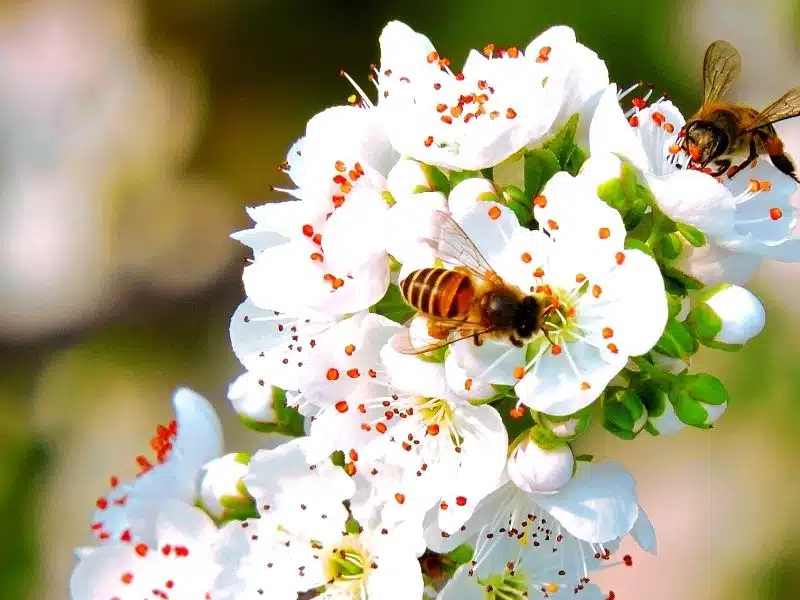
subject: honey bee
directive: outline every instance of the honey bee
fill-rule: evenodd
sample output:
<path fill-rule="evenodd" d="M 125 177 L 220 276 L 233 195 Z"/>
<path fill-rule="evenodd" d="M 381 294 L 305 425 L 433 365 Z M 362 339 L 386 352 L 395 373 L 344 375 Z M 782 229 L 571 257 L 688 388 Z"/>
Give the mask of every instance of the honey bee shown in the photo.
<path fill-rule="evenodd" d="M 393 345 L 397 351 L 407 354 L 421 354 L 472 336 L 475 345 L 481 345 L 484 338 L 506 339 L 518 347 L 523 347 L 526 341 L 543 329 L 544 319 L 551 306 L 544 297 L 525 293 L 517 287 L 506 283 L 499 277 L 461 227 L 445 212 L 437 211 L 434 217 L 437 237 L 425 240 L 440 260 L 457 266 L 451 269 L 443 267 L 422 268 L 411 273 L 399 284 L 405 303 L 427 318 L 429 336 L 438 340 L 422 347 L 414 347 L 407 329 L 403 336 L 396 337 Z"/>
<path fill-rule="evenodd" d="M 705 54 L 703 66 L 704 89 L 702 106 L 686 123 L 679 134 L 678 147 L 691 157 L 690 168 L 705 169 L 714 160 L 719 169 L 711 175 L 719 176 L 727 172 L 729 179 L 754 162 L 759 155 L 767 154 L 774 165 L 782 172 L 799 182 L 794 162 L 784 151 L 784 144 L 771 124 L 800 115 L 800 88 L 793 88 L 760 112 L 750 107 L 726 102 L 723 98 L 741 70 L 741 57 L 736 48 L 726 41 L 717 40 L 710 45 Z M 744 162 L 733 166 L 730 157 L 745 156 Z"/>

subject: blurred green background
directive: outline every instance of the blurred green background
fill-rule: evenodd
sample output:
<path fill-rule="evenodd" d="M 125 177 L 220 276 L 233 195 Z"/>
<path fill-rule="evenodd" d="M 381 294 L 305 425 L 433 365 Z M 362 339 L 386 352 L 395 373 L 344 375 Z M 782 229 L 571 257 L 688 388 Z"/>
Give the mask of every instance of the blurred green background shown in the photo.
<path fill-rule="evenodd" d="M 379 61 L 377 38 L 384 23 L 398 17 L 426 34 L 457 66 L 471 47 L 525 45 L 544 28 L 560 22 L 575 27 L 580 40 L 606 60 L 613 80 L 625 85 L 640 79 L 657 84 L 687 113 L 699 102 L 700 60 L 708 42 L 721 36 L 740 46 L 746 63 L 736 96 L 754 104 L 765 103 L 800 81 L 796 4 L 784 1 L 700 0 L 685 2 L 507 0 L 503 3 L 395 1 L 177 0 L 6 0 L 0 4 L 0 342 L 0 593 L 2 599 L 64 598 L 75 546 L 88 542 L 90 513 L 110 474 L 130 475 L 156 424 L 170 419 L 169 396 L 176 385 L 188 385 L 207 395 L 224 415 L 228 449 L 249 450 L 269 442 L 239 427 L 225 400 L 226 385 L 240 370 L 228 347 L 227 319 L 243 296 L 240 278 L 246 251 L 226 236 L 248 224 L 242 208 L 270 199 L 269 185 L 284 182 L 276 168 L 310 116 L 328 106 L 344 103 L 351 90 L 338 73 L 342 68 L 364 83 L 370 63 Z M 794 473 L 800 427 L 794 389 L 800 366 L 795 341 L 800 333 L 799 270 L 790 265 L 764 264 L 753 286 L 769 307 L 767 331 L 740 354 L 701 353 L 698 363 L 728 382 L 733 402 L 716 430 L 627 443 L 599 434 L 591 442 L 595 454 L 619 458 L 637 474 L 642 502 L 659 531 L 659 558 L 635 555 L 634 567 L 610 570 L 597 579 L 618 598 L 709 600 L 800 598 L 800 531 L 792 509 L 800 502 L 800 479 Z M 780 129 L 790 150 L 800 155 L 800 128 L 789 121 Z"/>

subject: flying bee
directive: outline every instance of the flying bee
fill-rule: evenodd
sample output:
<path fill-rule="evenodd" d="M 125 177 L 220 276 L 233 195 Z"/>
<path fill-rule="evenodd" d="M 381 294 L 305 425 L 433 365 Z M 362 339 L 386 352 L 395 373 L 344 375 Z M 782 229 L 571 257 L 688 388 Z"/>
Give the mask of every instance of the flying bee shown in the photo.
<path fill-rule="evenodd" d="M 730 178 L 755 161 L 759 155 L 767 154 L 777 169 L 799 182 L 794 162 L 784 151 L 784 145 L 773 126 L 774 123 L 800 115 L 800 88 L 793 88 L 760 112 L 750 107 L 726 102 L 723 98 L 742 69 L 740 53 L 728 42 L 719 40 L 712 43 L 706 51 L 703 66 L 704 89 L 702 106 L 686 123 L 679 134 L 678 147 L 691 157 L 690 167 L 704 169 L 714 160 L 719 169 L 711 175 L 719 176 L 726 172 Z M 732 166 L 732 157 L 746 156 L 742 163 Z"/>
<path fill-rule="evenodd" d="M 521 348 L 527 340 L 543 329 L 544 319 L 551 305 L 544 296 L 527 294 L 517 287 L 506 283 L 499 277 L 461 227 L 445 212 L 437 211 L 434 218 L 437 237 L 425 240 L 442 261 L 455 265 L 453 269 L 442 267 L 423 268 L 410 273 L 400 284 L 402 296 L 406 303 L 427 319 L 429 336 L 438 340 L 423 347 L 414 347 L 407 329 L 403 336 L 395 338 L 394 346 L 397 351 L 407 354 L 421 354 L 472 336 L 475 345 L 480 345 L 484 338 L 504 339 Z"/>

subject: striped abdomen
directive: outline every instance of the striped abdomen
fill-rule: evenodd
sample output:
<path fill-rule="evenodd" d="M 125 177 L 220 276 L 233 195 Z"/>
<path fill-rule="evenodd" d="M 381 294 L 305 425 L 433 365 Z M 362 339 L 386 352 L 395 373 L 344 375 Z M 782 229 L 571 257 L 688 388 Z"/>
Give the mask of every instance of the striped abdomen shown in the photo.
<path fill-rule="evenodd" d="M 430 316 L 451 319 L 457 319 L 467 317 L 472 307 L 474 296 L 474 291 L 469 277 L 462 273 L 442 268 L 425 268 L 410 273 L 406 279 L 401 282 L 401 290 L 404 300 L 412 307 L 418 311 Z"/>

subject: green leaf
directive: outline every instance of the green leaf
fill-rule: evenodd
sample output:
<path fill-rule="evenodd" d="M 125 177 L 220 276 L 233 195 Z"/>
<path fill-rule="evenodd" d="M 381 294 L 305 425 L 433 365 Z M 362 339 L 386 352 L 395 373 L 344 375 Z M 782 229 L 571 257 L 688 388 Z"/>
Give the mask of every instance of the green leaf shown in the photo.
<path fill-rule="evenodd" d="M 707 304 L 703 303 L 694 307 L 689 314 L 686 320 L 686 325 L 691 332 L 699 339 L 703 341 L 712 341 L 723 328 L 723 322 L 713 309 Z"/>
<path fill-rule="evenodd" d="M 474 552 L 473 548 L 467 544 L 461 544 L 449 552 L 445 555 L 459 566 L 468 562 L 472 559 Z"/>
<path fill-rule="evenodd" d="M 707 426 L 705 425 L 709 415 L 704 407 L 687 393 L 679 393 L 673 405 L 676 415 L 682 422 L 688 425 L 702 428 Z"/>
<path fill-rule="evenodd" d="M 691 334 L 683 324 L 671 317 L 668 321 L 664 332 L 654 348 L 662 353 L 672 357 L 687 360 L 697 349 L 697 342 Z"/>
<path fill-rule="evenodd" d="M 525 196 L 530 200 L 539 195 L 547 182 L 552 176 L 560 170 L 561 166 L 558 157 L 550 150 L 543 148 L 539 148 L 526 152 L 524 158 L 524 187 Z"/>
<path fill-rule="evenodd" d="M 688 243 L 695 247 L 702 247 L 706 245 L 706 235 L 698 229 L 688 224 L 684 223 L 676 222 L 677 231 L 685 238 Z"/>
<path fill-rule="evenodd" d="M 708 404 L 717 405 L 721 405 L 727 402 L 729 397 L 726 389 L 723 383 L 716 377 L 712 375 L 704 373 L 683 376 L 681 383 L 684 392 L 696 400 Z"/>
<path fill-rule="evenodd" d="M 383 298 L 377 302 L 374 306 L 370 307 L 369 311 L 386 317 L 395 322 L 402 324 L 408 321 L 414 315 L 415 311 L 404 301 L 400 288 L 395 284 L 391 283 L 388 288 Z"/>
<path fill-rule="evenodd" d="M 569 119 L 561 129 L 552 137 L 543 143 L 542 146 L 553 153 L 557 158 L 560 165 L 565 166 L 569 160 L 572 150 L 575 145 L 574 140 L 578 125 L 580 114 L 575 112 Z"/>
<path fill-rule="evenodd" d="M 567 161 L 562 165 L 567 172 L 572 176 L 576 176 L 587 159 L 588 157 L 588 152 L 580 146 L 574 145 L 572 149 L 572 152 Z"/>
<path fill-rule="evenodd" d="M 670 294 L 667 295 L 668 310 L 668 314 L 670 318 L 674 318 L 681 312 L 682 306 L 682 297 Z"/>

